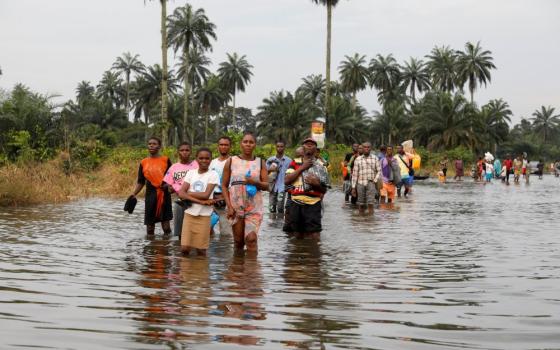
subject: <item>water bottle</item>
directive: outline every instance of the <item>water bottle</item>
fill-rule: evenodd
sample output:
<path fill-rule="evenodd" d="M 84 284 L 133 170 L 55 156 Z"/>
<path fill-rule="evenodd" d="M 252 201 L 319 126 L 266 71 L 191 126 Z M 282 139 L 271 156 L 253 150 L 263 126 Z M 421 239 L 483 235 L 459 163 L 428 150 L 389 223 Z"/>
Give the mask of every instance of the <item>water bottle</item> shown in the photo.
<path fill-rule="evenodd" d="M 248 196 L 248 197 L 252 197 L 256 195 L 257 191 L 256 185 L 248 184 L 246 186 L 246 192 Z M 245 173 L 246 178 L 250 178 L 251 176 L 250 170 L 248 170 L 246 174 Z"/>

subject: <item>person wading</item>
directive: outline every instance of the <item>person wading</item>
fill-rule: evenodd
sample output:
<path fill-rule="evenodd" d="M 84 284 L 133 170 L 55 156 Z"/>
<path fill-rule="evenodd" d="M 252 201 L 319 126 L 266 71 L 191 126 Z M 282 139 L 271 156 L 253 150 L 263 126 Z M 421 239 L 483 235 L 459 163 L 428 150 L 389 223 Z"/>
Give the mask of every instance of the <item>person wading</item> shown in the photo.
<path fill-rule="evenodd" d="M 276 142 L 276 155 L 268 158 L 266 162 L 266 168 L 267 168 L 270 185 L 269 202 L 269 213 L 276 213 L 284 214 L 285 198 L 285 187 L 284 182 L 285 174 L 292 160 L 284 154 L 285 148 L 285 142 L 280 140 Z"/>
<path fill-rule="evenodd" d="M 183 180 L 189 170 L 198 168 L 198 164 L 196 160 L 191 161 L 191 145 L 187 142 L 182 142 L 178 147 L 179 162 L 172 165 L 168 170 L 163 180 L 169 185 L 172 192 L 178 193 L 183 183 Z M 182 229 L 184 214 L 184 207 L 178 203 L 173 203 L 173 222 L 174 220 L 173 232 L 175 236 L 180 236 Z"/>
<path fill-rule="evenodd" d="M 251 132 L 245 132 L 241 142 L 241 154 L 237 156 L 233 156 L 225 163 L 222 181 L 222 188 L 227 207 L 228 218 L 232 226 L 235 245 L 236 249 L 242 249 L 246 246 L 248 251 L 256 253 L 258 249 L 257 241 L 259 228 L 262 222 L 263 214 L 263 204 L 261 191 L 268 191 L 267 172 L 265 162 L 260 158 L 254 157 L 253 153 L 256 146 L 256 138 Z"/>
<path fill-rule="evenodd" d="M 357 203 L 359 207 L 359 211 L 363 216 L 366 206 L 368 209 L 368 214 L 373 216 L 376 191 L 376 182 L 378 181 L 380 174 L 380 164 L 378 159 L 375 155 L 371 154 L 371 143 L 366 142 L 362 144 L 363 154 L 355 160 L 352 175 L 352 196 L 357 197 Z"/>
<path fill-rule="evenodd" d="M 168 157 L 159 154 L 161 147 L 161 140 L 156 137 L 151 137 L 148 141 L 148 147 L 149 157 L 143 159 L 139 167 L 136 187 L 131 195 L 134 199 L 146 184 L 145 201 L 145 208 L 144 223 L 147 229 L 147 235 L 152 236 L 155 232 L 155 224 L 160 222 L 165 235 L 171 233 L 170 225 L 170 221 L 173 217 L 171 202 L 171 197 L 167 185 L 163 180 L 167 170 L 171 167 L 171 163 Z"/>
<path fill-rule="evenodd" d="M 289 202 L 286 206 L 286 212 L 283 230 L 289 234 L 295 234 L 300 238 L 309 237 L 314 239 L 318 239 L 322 230 L 322 199 L 329 186 L 329 181 L 327 169 L 314 156 L 316 152 L 317 144 L 315 140 L 309 138 L 303 141 L 304 156 L 300 160 L 299 158 L 292 161 L 286 173 L 285 184 L 290 194 Z"/>
<path fill-rule="evenodd" d="M 223 177 L 224 166 L 230 157 L 231 144 L 232 140 L 227 136 L 223 136 L 218 139 L 218 148 L 219 157 L 212 160 L 210 164 L 210 170 L 214 171 L 218 174 L 220 181 L 219 185 L 215 187 L 214 193 L 215 205 L 215 209 L 219 217 L 219 223 L 220 235 L 232 235 L 232 228 L 227 218 L 226 204 L 223 193 L 221 184 Z"/>

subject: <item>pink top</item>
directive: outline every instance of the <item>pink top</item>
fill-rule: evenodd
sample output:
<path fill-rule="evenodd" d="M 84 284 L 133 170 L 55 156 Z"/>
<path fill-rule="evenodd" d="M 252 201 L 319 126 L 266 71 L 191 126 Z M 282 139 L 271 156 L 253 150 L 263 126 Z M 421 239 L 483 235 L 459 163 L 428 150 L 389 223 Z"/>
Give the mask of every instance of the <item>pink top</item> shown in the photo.
<path fill-rule="evenodd" d="M 192 169 L 198 169 L 198 164 L 196 161 L 192 161 L 187 164 L 180 163 L 176 163 L 171 166 L 166 173 L 163 181 L 172 186 L 175 192 L 178 192 L 181 187 L 183 183 L 183 180 L 188 171 Z"/>

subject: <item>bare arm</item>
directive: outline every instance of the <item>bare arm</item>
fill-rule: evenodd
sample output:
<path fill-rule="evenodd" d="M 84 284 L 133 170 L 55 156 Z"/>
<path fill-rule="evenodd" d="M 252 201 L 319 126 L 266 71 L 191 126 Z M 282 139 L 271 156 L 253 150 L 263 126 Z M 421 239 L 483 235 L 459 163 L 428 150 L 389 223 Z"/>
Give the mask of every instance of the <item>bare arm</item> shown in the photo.
<path fill-rule="evenodd" d="M 231 174 L 230 167 L 231 169 L 231 158 L 229 158 L 226 162 L 224 166 L 224 169 L 222 175 L 222 189 L 223 197 L 225 201 L 228 208 L 231 208 L 231 203 L 229 193 L 229 186 Z"/>
<path fill-rule="evenodd" d="M 141 183 L 137 183 L 134 190 L 133 191 L 131 195 L 134 197 L 141 191 L 144 186 L 145 185 Z"/>
<path fill-rule="evenodd" d="M 251 184 L 256 186 L 259 190 L 268 191 L 268 182 L 267 175 L 268 177 L 268 172 L 266 168 L 267 167 L 262 164 L 263 161 L 261 159 L 261 167 L 258 181 L 251 178 L 247 178 L 246 181 L 247 184 Z"/>

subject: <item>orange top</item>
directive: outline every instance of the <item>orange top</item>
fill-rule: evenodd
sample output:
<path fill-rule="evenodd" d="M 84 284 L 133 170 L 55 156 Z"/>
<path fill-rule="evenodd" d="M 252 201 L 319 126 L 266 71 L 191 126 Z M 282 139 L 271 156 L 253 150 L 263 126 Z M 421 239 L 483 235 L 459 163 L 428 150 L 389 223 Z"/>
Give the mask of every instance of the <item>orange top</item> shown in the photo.
<path fill-rule="evenodd" d="M 164 156 L 160 156 L 156 158 L 146 158 L 141 161 L 142 169 L 144 176 L 152 185 L 156 190 L 157 198 L 156 217 L 160 217 L 163 204 L 164 200 L 164 193 L 162 187 L 164 177 L 168 167 L 168 157 Z"/>

